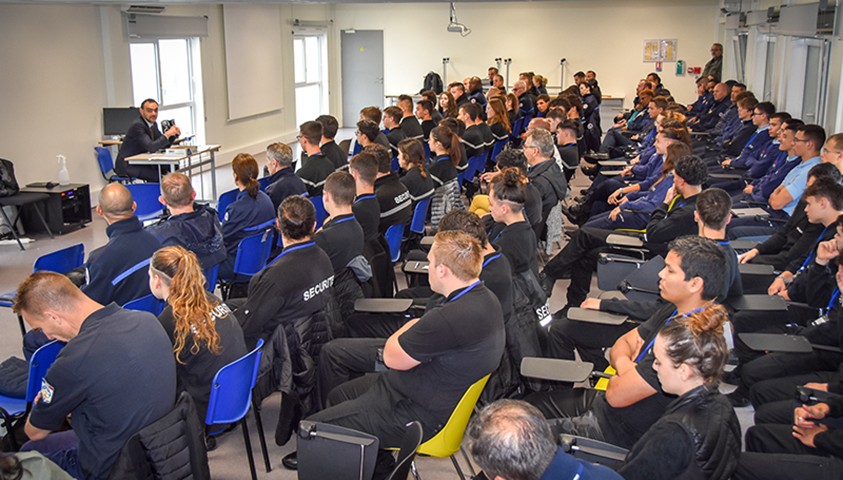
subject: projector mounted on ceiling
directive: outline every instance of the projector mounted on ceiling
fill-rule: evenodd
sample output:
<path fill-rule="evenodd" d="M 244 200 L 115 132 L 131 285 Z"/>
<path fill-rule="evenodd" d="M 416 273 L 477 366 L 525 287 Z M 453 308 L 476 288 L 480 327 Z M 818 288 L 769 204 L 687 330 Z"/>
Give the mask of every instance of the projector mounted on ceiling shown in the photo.
<path fill-rule="evenodd" d="M 458 22 L 456 15 L 455 5 L 453 0 L 450 3 L 450 22 L 447 27 L 447 32 L 458 33 L 464 37 L 471 33 L 471 31 L 468 27 L 463 24 Z"/>

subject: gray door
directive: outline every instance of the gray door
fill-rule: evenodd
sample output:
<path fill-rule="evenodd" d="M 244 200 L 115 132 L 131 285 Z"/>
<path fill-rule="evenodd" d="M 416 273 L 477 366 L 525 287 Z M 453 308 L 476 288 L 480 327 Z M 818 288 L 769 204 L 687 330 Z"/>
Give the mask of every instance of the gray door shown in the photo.
<path fill-rule="evenodd" d="M 377 30 L 349 30 L 341 32 L 342 67 L 342 101 L 343 112 L 342 127 L 353 128 L 359 119 L 359 111 L 363 108 L 369 106 L 383 107 L 384 103 L 383 71 L 384 65 L 383 31 Z"/>

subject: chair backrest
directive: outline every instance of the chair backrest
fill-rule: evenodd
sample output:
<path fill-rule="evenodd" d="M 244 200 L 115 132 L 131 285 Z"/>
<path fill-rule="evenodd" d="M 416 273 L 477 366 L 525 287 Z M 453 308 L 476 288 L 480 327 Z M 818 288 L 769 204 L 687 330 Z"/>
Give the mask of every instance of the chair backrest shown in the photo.
<path fill-rule="evenodd" d="M 257 180 L 259 184 L 259 188 L 261 191 L 265 191 L 269 184 L 271 176 L 265 176 L 267 177 L 258 178 Z"/>
<path fill-rule="evenodd" d="M 439 457 L 449 456 L 459 450 L 468 423 L 475 406 L 490 376 L 486 375 L 469 387 L 452 413 L 445 426 L 432 438 L 419 447 L 418 453 Z"/>
<path fill-rule="evenodd" d="M 430 147 L 428 141 L 424 140 L 422 140 L 422 142 L 425 154 L 425 161 L 429 160 L 431 158 L 431 154 Z"/>
<path fill-rule="evenodd" d="M 239 192 L 238 188 L 232 190 L 228 191 L 221 194 L 217 202 L 216 210 L 217 210 L 219 220 L 223 222 L 227 206 L 234 202 Z"/>
<path fill-rule="evenodd" d="M 496 163 L 496 159 L 498 155 L 502 152 L 505 146 L 509 142 L 508 138 L 503 140 L 498 140 L 495 142 L 491 151 L 491 156 L 489 160 L 493 163 Z"/>
<path fill-rule="evenodd" d="M 273 218 L 264 222 L 260 224 L 244 228 L 244 232 L 254 232 L 263 231 L 269 228 L 273 228 L 277 219 Z"/>
<path fill-rule="evenodd" d="M 316 210 L 316 222 L 315 229 L 319 229 L 323 224 L 328 215 L 324 207 L 323 198 L 320 194 L 319 196 L 315 196 L 309 197 Z"/>
<path fill-rule="evenodd" d="M 149 295 L 130 301 L 123 305 L 123 309 L 149 312 L 156 316 L 158 316 L 164 309 L 165 302 L 156 298 L 153 294 L 147 294 Z"/>
<path fill-rule="evenodd" d="M 49 271 L 64 274 L 82 266 L 84 262 L 84 244 L 78 244 L 53 252 L 43 255 L 34 261 L 33 272 L 44 271 Z"/>
<path fill-rule="evenodd" d="M 264 343 L 263 339 L 259 339 L 256 346 L 251 352 L 237 360 L 221 368 L 215 376 L 211 386 L 211 390 L 207 412 L 205 419 L 206 425 L 235 423 L 242 419 L 250 408 L 252 392 L 256 382 L 261 355 L 261 350 Z"/>
<path fill-rule="evenodd" d="M 31 357 L 28 381 L 27 383 L 26 400 L 29 403 L 33 402 L 36 396 L 41 389 L 42 380 L 49 369 L 66 343 L 55 340 L 40 347 Z"/>
<path fill-rule="evenodd" d="M 427 215 L 431 202 L 431 197 L 430 197 L 417 201 L 415 206 L 413 215 L 410 226 L 410 231 L 419 234 L 424 234 L 425 230 L 425 223 Z"/>
<path fill-rule="evenodd" d="M 94 149 L 96 153 L 98 164 L 102 175 L 105 180 L 110 181 L 110 177 L 109 173 L 113 173 L 114 165 L 111 153 L 108 148 L 101 146 L 96 146 Z"/>
<path fill-rule="evenodd" d="M 125 186 L 130 192 L 137 206 L 135 213 L 142 222 L 148 220 L 155 218 L 161 215 L 165 207 L 159 200 L 161 193 L 159 183 L 142 183 L 140 184 L 129 184 Z"/>
<path fill-rule="evenodd" d="M 268 228 L 263 231 L 246 237 L 241 240 L 238 246 L 233 269 L 234 274 L 250 276 L 254 275 L 265 267 L 271 251 L 273 240 L 272 230 Z"/>
<path fill-rule="evenodd" d="M 416 452 L 421 444 L 423 436 L 423 429 L 419 421 L 414 421 L 409 423 L 402 439 L 395 467 L 386 480 L 407 480 Z"/>
<path fill-rule="evenodd" d="M 385 233 L 384 236 L 389 246 L 391 261 L 394 263 L 400 259 L 401 249 L 401 244 L 404 232 L 405 224 L 396 224 L 389 227 Z"/>
<path fill-rule="evenodd" d="M 465 175 L 465 179 L 469 181 L 473 181 L 478 171 L 479 171 L 484 167 L 487 155 L 485 150 L 476 155 L 469 158 L 468 161 L 468 166 Z"/>
<path fill-rule="evenodd" d="M 339 146 L 342 152 L 347 156 L 348 156 L 351 145 L 351 139 L 345 139 L 345 140 L 340 141 Z"/>
<path fill-rule="evenodd" d="M 115 286 L 139 270 L 144 269 L 150 265 L 151 258 L 142 261 L 130 267 L 116 276 L 111 282 L 112 286 Z"/>
<path fill-rule="evenodd" d="M 400 166 L 397 155 L 392 157 L 391 166 L 391 171 L 393 172 L 397 172 L 400 170 Z"/>
<path fill-rule="evenodd" d="M 517 139 L 523 133 L 524 121 L 524 117 L 520 117 L 515 120 L 513 127 L 512 126 L 511 138 Z"/>
<path fill-rule="evenodd" d="M 213 292 L 215 290 L 218 279 L 220 264 L 217 264 L 209 268 L 204 269 L 203 271 L 206 281 L 205 287 L 209 292 Z"/>

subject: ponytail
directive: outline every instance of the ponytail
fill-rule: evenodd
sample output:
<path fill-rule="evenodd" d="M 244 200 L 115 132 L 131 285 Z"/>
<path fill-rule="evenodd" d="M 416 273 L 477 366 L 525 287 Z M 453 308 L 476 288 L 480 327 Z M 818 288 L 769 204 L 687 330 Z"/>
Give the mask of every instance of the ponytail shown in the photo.
<path fill-rule="evenodd" d="M 182 363 L 180 356 L 188 342 L 188 335 L 193 339 L 188 351 L 192 354 L 197 354 L 203 344 L 214 354 L 218 354 L 220 350 L 220 341 L 211 312 L 219 303 L 210 300 L 204 286 L 206 280 L 196 255 L 180 246 L 171 246 L 160 249 L 154 253 L 151 262 L 152 269 L 163 276 L 169 287 L 168 303 L 172 308 L 174 320 L 174 353 L 178 362 Z"/>
<path fill-rule="evenodd" d="M 458 136 L 450 129 L 447 126 L 441 125 L 432 130 L 431 134 L 436 142 L 437 140 L 448 152 L 448 154 L 454 166 L 458 166 L 462 160 L 461 155 L 460 141 Z"/>
<path fill-rule="evenodd" d="M 245 153 L 241 153 L 236 156 L 232 163 L 232 168 L 237 181 L 244 186 L 249 196 L 254 200 L 257 196 L 260 186 L 256 179 L 259 171 L 257 162 L 252 155 Z"/>

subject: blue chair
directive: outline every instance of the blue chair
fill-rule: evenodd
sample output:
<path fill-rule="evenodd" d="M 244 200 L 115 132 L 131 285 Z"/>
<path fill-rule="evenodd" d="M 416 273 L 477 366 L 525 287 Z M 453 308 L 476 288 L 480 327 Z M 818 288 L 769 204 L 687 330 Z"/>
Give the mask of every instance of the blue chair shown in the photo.
<path fill-rule="evenodd" d="M 236 280 L 241 281 L 245 278 L 250 278 L 264 268 L 269 258 L 274 241 L 273 230 L 267 227 L 264 231 L 253 234 L 244 238 L 239 242 L 234 264 L 233 269 L 234 277 L 229 279 L 221 279 L 220 284 L 221 292 L 224 299 L 228 298 L 232 285 Z"/>
<path fill-rule="evenodd" d="M 65 274 L 82 266 L 84 262 L 84 244 L 78 244 L 53 252 L 43 255 L 36 260 L 33 265 L 33 272 L 44 271 L 51 271 L 62 274 Z M 0 307 L 12 308 L 16 291 L 11 291 L 0 296 Z M 26 333 L 25 325 L 22 317 L 18 315 L 19 324 L 22 336 Z"/>
<path fill-rule="evenodd" d="M 401 244 L 403 237 L 405 226 L 405 224 L 396 224 L 389 227 L 386 231 L 384 235 L 389 246 L 391 261 L 396 264 L 400 260 L 401 252 Z"/>
<path fill-rule="evenodd" d="M 158 218 L 163 214 L 165 207 L 159 200 L 161 194 L 160 189 L 160 184 L 156 183 L 145 183 L 141 184 L 130 184 L 125 186 L 130 191 L 137 206 L 135 213 L 141 222 L 144 222 Z"/>
<path fill-rule="evenodd" d="M 156 298 L 151 293 L 145 296 L 131 301 L 123 305 L 124 309 L 129 310 L 142 311 L 151 313 L 156 316 L 160 315 L 165 307 L 165 302 Z"/>
<path fill-rule="evenodd" d="M 465 171 L 464 178 L 466 180 L 469 182 L 473 181 L 478 171 L 480 171 L 484 168 L 487 154 L 486 151 L 484 151 L 473 156 L 468 159 L 468 166 Z"/>
<path fill-rule="evenodd" d="M 136 179 L 130 177 L 117 175 L 114 169 L 114 165 L 111 153 L 109 149 L 101 146 L 93 147 L 96 153 L 98 164 L 103 178 L 110 183 L 115 182 L 126 183 L 131 182 Z"/>
<path fill-rule="evenodd" d="M 428 141 L 424 140 L 422 140 L 422 142 L 425 154 L 425 161 L 429 160 L 431 158 L 431 154 L 430 147 Z"/>
<path fill-rule="evenodd" d="M 259 189 L 264 192 L 269 185 L 270 180 L 270 176 L 265 176 L 267 177 L 258 178 L 257 180 L 260 186 Z"/>
<path fill-rule="evenodd" d="M 219 220 L 222 222 L 224 218 L 227 207 L 236 200 L 237 196 L 239 193 L 239 189 L 235 189 L 228 191 L 221 194 L 217 202 L 216 210 L 217 210 Z"/>
<path fill-rule="evenodd" d="M 328 214 L 324 207 L 322 195 L 310 197 L 309 198 L 316 210 L 316 220 L 315 229 L 319 229 L 323 224 L 325 220 L 328 216 Z"/>
<path fill-rule="evenodd" d="M 524 126 L 524 118 L 523 116 L 516 119 L 513 126 L 510 138 L 515 141 L 520 141 L 520 136 L 523 132 Z"/>
<path fill-rule="evenodd" d="M 252 398 L 252 392 L 256 382 L 264 341 L 259 339 L 255 348 L 245 356 L 221 368 L 215 376 L 212 384 L 207 412 L 205 420 L 206 428 L 216 424 L 227 424 L 240 423 L 242 428 L 252 480 L 257 479 L 250 438 L 245 417 L 251 408 L 253 408 L 258 429 L 261 446 L 267 472 L 271 471 L 260 413 Z"/>
<path fill-rule="evenodd" d="M 510 141 L 507 139 L 502 140 L 497 140 L 494 144 L 490 154 L 490 158 L 488 159 L 489 163 L 495 164 L 497 156 L 501 153 L 506 145 Z"/>
<path fill-rule="evenodd" d="M 409 231 L 422 235 L 425 233 L 425 223 L 431 201 L 430 197 L 418 201 L 414 208 L 414 213 L 410 224 Z"/>
<path fill-rule="evenodd" d="M 3 422 L 4 429 L 8 432 L 14 431 L 14 423 L 25 418 L 31 409 L 33 401 L 41 389 L 42 380 L 48 370 L 55 360 L 65 343 L 57 341 L 52 341 L 40 347 L 33 355 L 30 362 L 26 393 L 24 398 L 19 398 L 0 395 L 0 418 Z M 13 451 L 17 451 L 19 447 L 14 435 L 8 435 Z"/>
<path fill-rule="evenodd" d="M 213 266 L 204 270 L 203 273 L 205 277 L 206 281 L 205 287 L 209 292 L 213 292 L 215 290 L 218 279 L 220 264 L 217 264 Z"/>
<path fill-rule="evenodd" d="M 397 155 L 392 157 L 391 166 L 391 171 L 393 172 L 397 172 L 400 170 L 400 166 Z"/>

